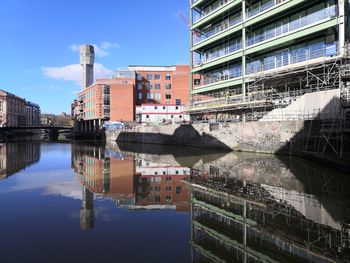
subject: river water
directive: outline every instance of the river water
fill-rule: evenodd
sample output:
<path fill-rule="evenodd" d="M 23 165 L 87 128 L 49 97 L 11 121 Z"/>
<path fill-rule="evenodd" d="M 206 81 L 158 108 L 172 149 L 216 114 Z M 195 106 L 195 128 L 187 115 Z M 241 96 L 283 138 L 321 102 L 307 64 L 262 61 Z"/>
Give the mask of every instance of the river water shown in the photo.
<path fill-rule="evenodd" d="M 349 176 L 310 162 L 296 158 L 254 154 L 213 152 L 195 148 L 109 143 L 102 145 L 87 143 L 72 144 L 64 143 L 3 143 L 0 148 L 0 263 L 17 262 L 350 262 L 350 185 Z"/>

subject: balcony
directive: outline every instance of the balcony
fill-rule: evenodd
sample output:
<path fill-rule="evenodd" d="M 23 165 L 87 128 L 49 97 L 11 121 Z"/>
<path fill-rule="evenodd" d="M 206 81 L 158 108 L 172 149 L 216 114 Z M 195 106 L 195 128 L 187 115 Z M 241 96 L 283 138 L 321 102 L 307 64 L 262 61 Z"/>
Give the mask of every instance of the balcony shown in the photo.
<path fill-rule="evenodd" d="M 195 71 L 201 70 L 205 68 L 211 67 L 221 63 L 226 62 L 226 60 L 230 60 L 234 59 L 230 55 L 237 53 L 238 54 L 234 57 L 239 59 L 240 55 L 237 51 L 241 50 L 241 43 L 240 39 L 234 39 L 227 43 L 228 44 L 223 44 L 211 49 L 206 52 L 204 52 L 201 56 L 200 60 L 196 61 L 194 66 L 200 68 L 195 68 L 194 72 Z M 223 61 L 219 58 L 229 58 L 224 61 Z M 209 62 L 213 62 L 214 63 L 209 63 Z"/>
<path fill-rule="evenodd" d="M 248 35 L 246 43 L 247 47 L 251 46 L 282 35 L 287 34 L 295 30 L 302 29 L 314 24 L 318 23 L 325 19 L 330 19 L 336 17 L 336 8 L 334 5 L 327 8 L 323 8 L 321 4 L 316 6 L 313 6 L 307 9 L 307 16 L 305 13 L 301 13 L 288 17 L 286 17 L 279 21 L 259 29 L 253 32 Z"/>
<path fill-rule="evenodd" d="M 272 70 L 300 63 L 305 63 L 309 61 L 311 62 L 317 60 L 324 60 L 328 58 L 336 57 L 339 53 L 338 48 L 338 43 L 328 43 L 311 41 L 308 43 L 306 43 L 302 46 L 294 46 L 289 49 L 285 49 L 271 53 L 265 55 L 264 57 L 256 59 L 247 63 L 247 67 L 246 69 L 247 75 L 251 74 L 255 74 L 260 72 Z"/>
<path fill-rule="evenodd" d="M 241 0 L 219 0 L 202 10 L 198 11 L 200 13 L 194 15 L 193 18 L 193 24 L 191 28 L 192 29 L 196 28 L 204 24 L 218 16 L 223 14 L 229 10 L 230 9 L 238 5 L 243 1 Z"/>
<path fill-rule="evenodd" d="M 203 30 L 202 32 L 198 33 L 194 39 L 194 45 L 196 45 L 205 40 L 217 34 L 235 26 L 242 22 L 242 18 L 240 13 L 229 17 L 221 22 L 213 26 L 208 29 Z"/>

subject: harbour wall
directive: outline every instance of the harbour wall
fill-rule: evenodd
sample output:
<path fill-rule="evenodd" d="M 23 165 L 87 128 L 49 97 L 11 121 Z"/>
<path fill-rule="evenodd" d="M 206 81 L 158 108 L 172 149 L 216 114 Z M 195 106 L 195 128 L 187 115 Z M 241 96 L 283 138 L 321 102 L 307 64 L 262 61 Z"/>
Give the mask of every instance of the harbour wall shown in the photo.
<path fill-rule="evenodd" d="M 300 132 L 304 130 L 308 122 L 302 121 L 267 121 L 263 122 L 229 123 L 211 123 L 189 124 L 159 125 L 145 125 L 139 124 L 129 129 L 117 130 L 106 130 L 106 140 L 125 142 L 172 145 L 193 146 L 198 147 L 249 152 L 272 153 L 288 153 L 293 152 L 294 148 L 300 143 Z"/>

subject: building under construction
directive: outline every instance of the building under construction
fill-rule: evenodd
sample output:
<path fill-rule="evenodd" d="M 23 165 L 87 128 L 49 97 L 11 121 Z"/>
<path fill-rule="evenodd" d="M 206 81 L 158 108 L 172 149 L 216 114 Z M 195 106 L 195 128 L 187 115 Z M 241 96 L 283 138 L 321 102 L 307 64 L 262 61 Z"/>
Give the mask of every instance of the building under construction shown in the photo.
<path fill-rule="evenodd" d="M 191 20 L 191 95 L 192 99 L 188 111 L 194 119 L 211 119 L 226 121 L 265 121 L 327 119 L 349 119 L 350 93 L 350 60 L 348 15 L 349 11 L 349 0 L 191 0 L 190 12 Z"/>

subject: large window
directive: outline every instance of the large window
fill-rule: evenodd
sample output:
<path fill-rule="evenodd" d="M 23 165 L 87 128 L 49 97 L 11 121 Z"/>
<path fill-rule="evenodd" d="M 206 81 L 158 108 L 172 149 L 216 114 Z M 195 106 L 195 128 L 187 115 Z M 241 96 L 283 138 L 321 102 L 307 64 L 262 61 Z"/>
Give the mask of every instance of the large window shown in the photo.
<path fill-rule="evenodd" d="M 319 21 L 326 18 L 334 17 L 336 8 L 334 0 L 328 0 L 303 10 L 297 12 L 293 14 L 278 21 L 263 27 L 253 30 L 253 32 L 249 33 L 247 37 L 247 45 L 249 46 L 280 35 L 306 26 Z"/>
<path fill-rule="evenodd" d="M 261 71 L 268 70 L 296 63 L 303 62 L 307 60 L 323 57 L 331 57 L 337 55 L 337 44 L 334 40 L 334 36 L 330 35 L 330 36 L 318 38 L 314 40 L 308 42 L 293 46 L 289 48 L 269 53 L 261 57 L 255 58 L 248 62 L 246 68 L 247 74 L 257 73 Z M 328 43 L 327 44 L 326 40 L 331 42 Z"/>
<path fill-rule="evenodd" d="M 166 89 L 171 89 L 171 84 L 170 83 L 166 83 Z"/>

